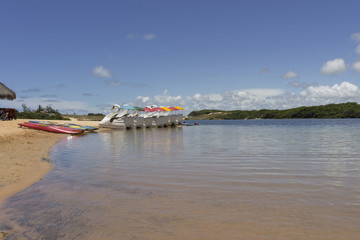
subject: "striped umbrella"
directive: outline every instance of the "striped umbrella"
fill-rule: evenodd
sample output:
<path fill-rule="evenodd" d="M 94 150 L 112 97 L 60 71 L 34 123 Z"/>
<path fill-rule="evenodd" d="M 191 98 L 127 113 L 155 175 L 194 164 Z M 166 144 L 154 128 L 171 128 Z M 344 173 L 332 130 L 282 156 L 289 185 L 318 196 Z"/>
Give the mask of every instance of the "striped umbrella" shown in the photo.
<path fill-rule="evenodd" d="M 153 112 L 155 111 L 151 108 L 146 107 L 143 109 L 147 112 Z"/>
<path fill-rule="evenodd" d="M 160 107 L 166 111 L 170 111 L 172 110 L 166 107 Z"/>
<path fill-rule="evenodd" d="M 162 112 L 166 111 L 166 110 L 160 107 L 156 108 L 153 108 L 153 111 L 164 111 Z"/>

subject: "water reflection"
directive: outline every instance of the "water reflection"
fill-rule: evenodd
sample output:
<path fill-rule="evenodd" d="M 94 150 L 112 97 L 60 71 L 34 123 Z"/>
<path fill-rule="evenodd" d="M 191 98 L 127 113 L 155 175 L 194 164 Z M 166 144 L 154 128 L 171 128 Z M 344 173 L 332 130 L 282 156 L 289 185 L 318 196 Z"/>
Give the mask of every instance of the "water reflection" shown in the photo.
<path fill-rule="evenodd" d="M 130 157 L 129 154 L 135 156 L 140 153 L 142 154 L 144 158 L 150 158 L 154 156 L 161 156 L 162 158 L 169 157 L 181 156 L 183 147 L 183 128 L 163 128 L 161 129 L 132 129 L 124 131 L 120 130 L 103 133 L 101 136 L 101 148 L 109 152 L 113 157 L 114 161 L 123 161 Z M 126 158 L 121 158 L 126 154 Z"/>
<path fill-rule="evenodd" d="M 272 123 L 258 121 L 254 124 L 204 125 L 194 127 L 113 131 L 65 139 L 54 148 L 51 157 L 55 163 L 55 169 L 40 182 L 11 198 L 5 205 L 4 211 L 6 218 L 0 227 L 12 230 L 10 239 L 240 239 L 355 239 L 360 233 L 358 227 L 360 223 L 360 191 L 359 186 L 360 174 L 359 147 L 360 137 L 357 124 L 317 124 Z"/>

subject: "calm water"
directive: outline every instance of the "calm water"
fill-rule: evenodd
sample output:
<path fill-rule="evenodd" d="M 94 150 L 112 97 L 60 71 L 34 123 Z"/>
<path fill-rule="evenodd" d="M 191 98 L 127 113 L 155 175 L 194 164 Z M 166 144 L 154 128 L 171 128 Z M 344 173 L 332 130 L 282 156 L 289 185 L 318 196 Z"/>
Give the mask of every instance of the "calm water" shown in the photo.
<path fill-rule="evenodd" d="M 90 134 L 78 137 L 66 137 L 52 149 L 51 157 L 56 167 L 43 180 L 8 200 L 1 211 L 0 227 L 12 233 L 7 239 L 246 239 L 360 239 L 360 120 L 245 120 L 239 121 L 198 121 L 200 126 L 163 129 L 121 130 Z"/>

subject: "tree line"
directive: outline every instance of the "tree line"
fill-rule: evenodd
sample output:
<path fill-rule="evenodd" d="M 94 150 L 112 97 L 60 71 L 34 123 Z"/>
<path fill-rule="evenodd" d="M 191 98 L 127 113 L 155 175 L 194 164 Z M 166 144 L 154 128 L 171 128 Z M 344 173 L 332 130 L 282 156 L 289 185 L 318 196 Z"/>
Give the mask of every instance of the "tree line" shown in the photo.
<path fill-rule="evenodd" d="M 36 110 L 33 110 L 25 104 L 22 104 L 23 111 L 18 113 L 17 114 L 17 118 L 20 119 L 34 119 L 53 120 L 70 120 L 67 118 L 63 117 L 63 115 L 56 110 L 49 106 L 42 107 L 40 104 Z"/>
<path fill-rule="evenodd" d="M 270 110 L 266 109 L 256 110 L 234 110 L 230 111 L 211 109 L 206 109 L 198 111 L 193 111 L 188 115 L 188 119 L 200 120 L 201 119 L 215 120 L 226 119 L 230 120 L 231 119 L 291 119 L 314 118 L 360 118 L 360 104 L 353 102 L 347 102 L 349 103 L 332 104 L 316 106 L 306 107 L 305 106 L 294 108 L 282 110 Z"/>

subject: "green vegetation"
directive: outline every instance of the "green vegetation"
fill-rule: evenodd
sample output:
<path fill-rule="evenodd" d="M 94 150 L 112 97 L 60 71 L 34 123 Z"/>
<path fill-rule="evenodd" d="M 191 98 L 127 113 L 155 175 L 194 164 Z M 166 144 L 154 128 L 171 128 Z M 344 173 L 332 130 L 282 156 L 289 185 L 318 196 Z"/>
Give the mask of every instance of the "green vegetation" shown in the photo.
<path fill-rule="evenodd" d="M 106 115 L 99 113 L 88 113 L 88 116 L 99 116 L 103 117 Z"/>
<path fill-rule="evenodd" d="M 226 120 L 235 119 L 291 119 L 314 118 L 360 118 L 360 104 L 353 102 L 347 102 L 349 103 L 333 104 L 323 105 L 319 106 L 305 107 L 301 107 L 283 110 L 269 110 L 265 109 L 245 111 L 239 110 L 230 111 L 216 110 L 207 109 L 199 111 L 194 111 L 189 114 L 188 117 L 189 120 L 218 120 L 222 119 Z"/>
<path fill-rule="evenodd" d="M 46 106 L 45 108 L 40 105 L 38 106 L 37 110 L 33 111 L 28 107 L 27 108 L 26 104 L 22 104 L 23 110 L 22 112 L 17 113 L 17 118 L 20 119 L 33 119 L 52 120 L 71 120 L 68 118 L 66 118 L 60 113 L 56 110 L 55 110 L 50 106 Z"/>
<path fill-rule="evenodd" d="M 104 117 L 106 115 L 99 113 L 88 113 L 88 115 L 64 115 L 65 117 L 77 119 L 79 121 L 101 121 Z"/>

